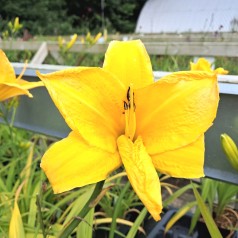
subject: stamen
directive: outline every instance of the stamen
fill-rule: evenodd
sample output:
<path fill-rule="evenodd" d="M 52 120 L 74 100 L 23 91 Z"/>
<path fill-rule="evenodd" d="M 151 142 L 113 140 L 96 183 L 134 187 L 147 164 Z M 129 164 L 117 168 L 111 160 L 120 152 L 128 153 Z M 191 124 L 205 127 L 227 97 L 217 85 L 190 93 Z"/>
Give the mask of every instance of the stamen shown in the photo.
<path fill-rule="evenodd" d="M 26 70 L 28 62 L 27 60 L 26 60 L 22 71 L 18 77 L 17 76 L 17 80 L 20 80 L 24 74 Z"/>
<path fill-rule="evenodd" d="M 125 117 L 126 122 L 125 129 L 125 135 L 132 140 L 133 140 L 135 133 L 136 127 L 136 123 L 135 110 L 136 106 L 134 100 L 134 94 L 132 85 L 129 86 L 126 96 L 128 102 L 124 101 Z"/>

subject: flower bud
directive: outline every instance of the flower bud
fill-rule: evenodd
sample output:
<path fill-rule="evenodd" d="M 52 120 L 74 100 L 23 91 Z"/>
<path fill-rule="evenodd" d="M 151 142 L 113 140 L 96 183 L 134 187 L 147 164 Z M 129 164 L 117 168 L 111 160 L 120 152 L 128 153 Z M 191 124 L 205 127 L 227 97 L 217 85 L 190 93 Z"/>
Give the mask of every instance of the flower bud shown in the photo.
<path fill-rule="evenodd" d="M 77 34 L 74 34 L 71 39 L 70 42 L 69 41 L 66 47 L 66 50 L 69 50 L 75 43 L 77 39 Z"/>
<path fill-rule="evenodd" d="M 238 150 L 236 145 L 234 141 L 233 141 L 231 137 L 226 134 L 222 134 L 220 138 L 221 138 L 221 143 L 224 151 L 229 161 L 234 168 L 238 171 Z"/>

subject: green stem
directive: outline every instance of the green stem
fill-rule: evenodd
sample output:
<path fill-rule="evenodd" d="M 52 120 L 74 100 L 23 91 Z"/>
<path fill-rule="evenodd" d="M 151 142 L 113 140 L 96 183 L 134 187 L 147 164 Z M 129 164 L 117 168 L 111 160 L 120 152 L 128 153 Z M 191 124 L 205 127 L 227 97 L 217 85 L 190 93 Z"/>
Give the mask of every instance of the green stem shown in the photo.
<path fill-rule="evenodd" d="M 17 108 L 15 105 L 13 108 L 13 110 L 10 123 L 10 127 L 14 127 L 13 126 L 15 119 Z"/>
<path fill-rule="evenodd" d="M 36 195 L 36 202 L 38 210 L 38 213 L 40 225 L 42 230 L 42 234 L 43 238 L 46 238 L 47 237 L 45 231 L 45 226 L 43 221 L 42 212 L 40 199 L 39 195 Z"/>
<path fill-rule="evenodd" d="M 12 142 L 12 148 L 14 152 L 17 155 L 19 155 L 18 152 L 16 145 L 14 142 L 15 141 L 13 129 L 13 125 L 16 112 L 16 108 L 14 109 L 13 114 L 11 118 L 11 122 L 9 124 L 9 117 L 10 111 L 12 107 L 9 110 L 7 103 L 3 102 L 1 103 L 0 104 L 0 116 L 3 120 L 3 122 L 7 127 L 9 131 L 10 138 Z"/>
<path fill-rule="evenodd" d="M 90 210 L 92 207 L 90 206 L 91 202 L 92 202 L 95 200 L 102 190 L 103 186 L 105 181 L 101 181 L 97 183 L 93 192 L 91 196 L 88 201 L 80 212 L 77 217 L 84 218 Z M 83 220 L 81 219 L 74 218 L 59 235 L 58 238 L 66 238 L 70 236 L 70 235 L 73 231 L 80 223 Z"/>

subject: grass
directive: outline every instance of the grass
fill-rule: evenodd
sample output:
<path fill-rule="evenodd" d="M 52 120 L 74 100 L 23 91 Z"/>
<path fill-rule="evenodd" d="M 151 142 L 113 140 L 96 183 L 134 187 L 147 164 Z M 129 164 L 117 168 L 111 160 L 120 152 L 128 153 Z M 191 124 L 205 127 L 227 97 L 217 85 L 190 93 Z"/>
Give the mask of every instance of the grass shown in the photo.
<path fill-rule="evenodd" d="M 93 229 L 95 221 L 98 224 L 96 229 L 110 228 L 110 224 L 113 222 L 117 231 L 119 222 L 133 229 L 130 233 L 136 234 L 135 230 L 140 226 L 146 214 L 145 210 L 135 225 L 127 220 L 126 216 L 130 210 L 137 204 L 141 204 L 131 187 L 128 187 L 126 194 L 120 194 L 123 189 L 124 180 L 122 179 L 125 175 L 113 177 L 108 181 L 106 181 L 103 199 L 100 202 L 100 207 L 95 203 L 95 208 L 91 209 L 89 217 L 78 217 L 79 212 L 83 209 L 91 194 L 93 189 L 93 185 L 86 186 L 66 193 L 55 195 L 43 172 L 40 168 L 40 160 L 43 154 L 54 140 L 48 138 L 42 135 L 38 135 L 31 132 L 13 127 L 9 125 L 0 124 L 0 175 L 0 237 L 18 237 L 13 234 L 22 234 L 34 237 L 42 236 L 40 237 L 56 237 L 65 225 L 69 223 L 75 218 L 83 221 L 72 237 L 82 237 L 82 231 L 91 234 L 96 231 Z M 113 214 L 112 206 L 116 206 L 120 215 L 116 213 L 115 218 L 110 218 Z"/>
<path fill-rule="evenodd" d="M 10 62 L 17 62 L 24 63 L 27 59 L 28 63 L 33 57 L 36 52 L 28 50 L 20 51 L 11 50 L 7 50 L 5 51 L 4 51 L 8 58 Z"/>

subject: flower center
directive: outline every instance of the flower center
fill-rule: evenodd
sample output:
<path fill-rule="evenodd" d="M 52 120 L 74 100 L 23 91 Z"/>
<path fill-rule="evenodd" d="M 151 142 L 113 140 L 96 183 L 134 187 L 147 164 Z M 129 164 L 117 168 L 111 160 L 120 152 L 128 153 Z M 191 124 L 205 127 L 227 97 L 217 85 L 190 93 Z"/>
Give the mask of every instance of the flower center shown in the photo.
<path fill-rule="evenodd" d="M 135 112 L 136 106 L 134 100 L 134 94 L 133 87 L 134 86 L 130 85 L 127 92 L 126 99 L 128 100 L 124 101 L 125 117 L 125 123 L 126 121 L 125 128 L 125 134 L 129 139 L 133 140 L 135 134 L 136 126 L 136 117 Z"/>

